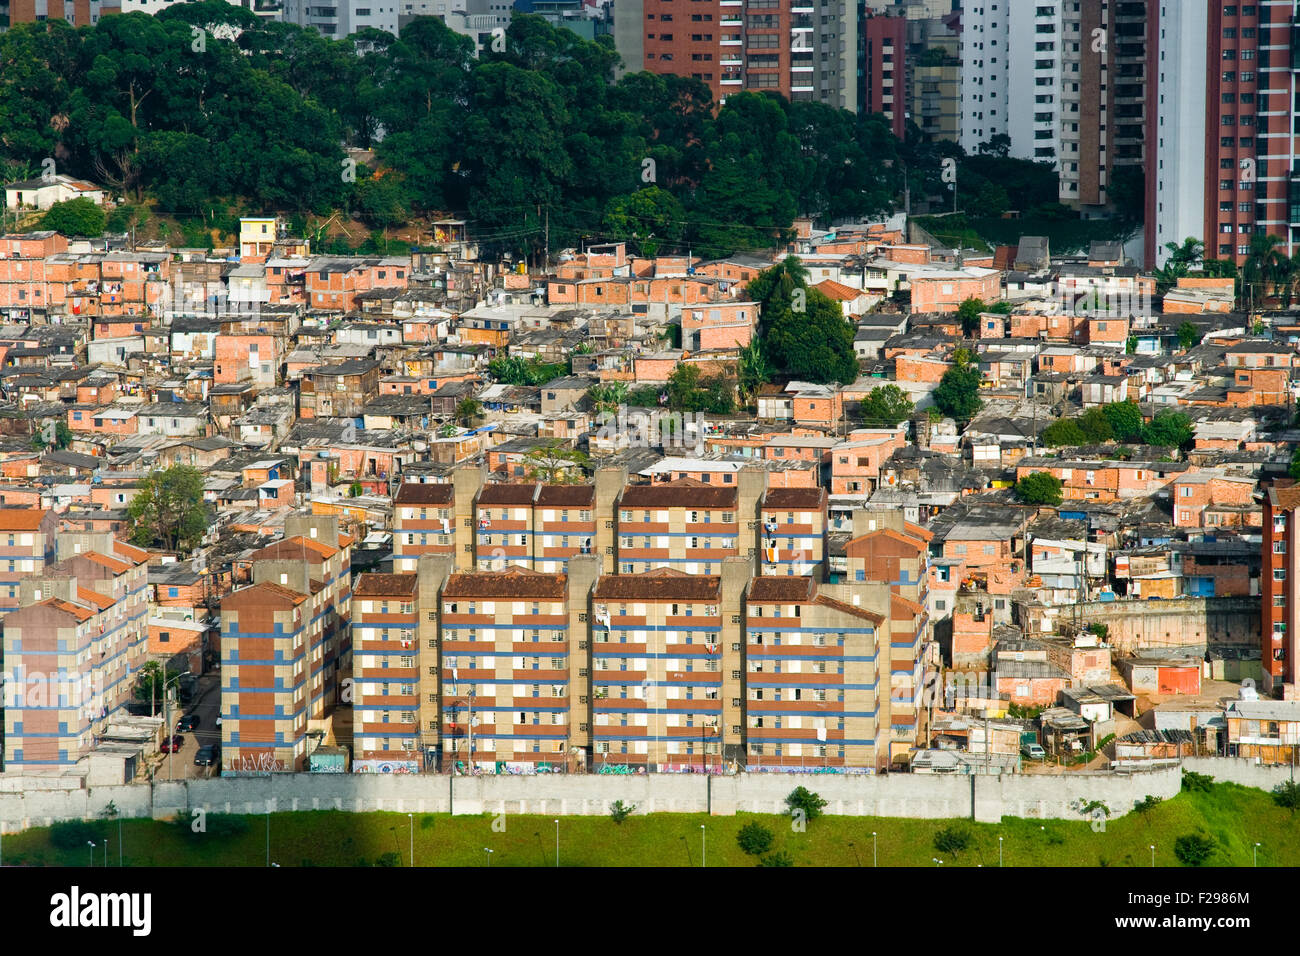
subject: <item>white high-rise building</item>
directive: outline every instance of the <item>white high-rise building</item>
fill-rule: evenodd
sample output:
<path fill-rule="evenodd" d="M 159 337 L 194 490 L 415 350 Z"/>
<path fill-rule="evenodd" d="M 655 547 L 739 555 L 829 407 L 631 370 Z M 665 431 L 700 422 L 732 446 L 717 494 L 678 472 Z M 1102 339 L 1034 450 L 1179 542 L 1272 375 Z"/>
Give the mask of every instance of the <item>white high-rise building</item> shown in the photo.
<path fill-rule="evenodd" d="M 1163 266 L 1169 255 L 1164 245 L 1169 242 L 1181 243 L 1186 237 L 1204 238 L 1205 209 L 1206 69 L 1207 5 L 1194 3 L 1164 3 L 1159 10 L 1159 54 L 1155 65 L 1156 95 L 1150 107 L 1156 111 L 1156 137 L 1147 147 L 1154 152 L 1148 175 L 1154 175 L 1155 217 L 1146 227 L 1155 231 L 1156 261 L 1147 266 Z"/>
<path fill-rule="evenodd" d="M 969 0 L 963 7 L 959 51 L 962 78 L 961 95 L 960 145 L 968 153 L 976 152 L 979 146 L 996 135 L 1008 133 L 1008 56 L 1010 29 L 1009 0 Z"/>

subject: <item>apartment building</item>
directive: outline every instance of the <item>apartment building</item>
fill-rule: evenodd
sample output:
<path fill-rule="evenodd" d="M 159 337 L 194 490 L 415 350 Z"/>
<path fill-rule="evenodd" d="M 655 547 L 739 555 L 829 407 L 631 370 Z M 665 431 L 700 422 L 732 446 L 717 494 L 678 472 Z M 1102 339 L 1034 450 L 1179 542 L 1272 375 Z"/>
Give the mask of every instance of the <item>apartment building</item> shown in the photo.
<path fill-rule="evenodd" d="M 1168 254 L 1164 244 L 1191 236 L 1204 241 L 1206 258 L 1230 259 L 1240 265 L 1249 253 L 1250 237 L 1258 232 L 1280 237 L 1284 255 L 1293 255 L 1300 240 L 1300 205 L 1295 199 L 1296 144 L 1289 119 L 1293 110 L 1293 3 L 1268 0 L 1256 3 L 1150 4 L 1147 53 L 1155 65 L 1157 94 L 1149 104 L 1147 209 L 1146 266 L 1162 266 Z"/>
<path fill-rule="evenodd" d="M 748 767 L 869 767 L 883 770 L 889 766 L 889 748 L 878 746 L 888 740 L 888 649 L 881 655 L 881 639 L 887 634 L 886 615 L 874 609 L 887 594 L 868 602 L 871 609 L 835 599 L 826 592 L 834 589 L 807 577 L 755 577 L 746 591 L 744 641 L 745 717 L 744 732 Z M 884 713 L 884 742 L 881 734 L 882 703 Z"/>
<path fill-rule="evenodd" d="M 753 560 L 756 545 L 757 503 L 766 483 L 763 471 L 743 470 L 735 475 L 738 483 L 733 487 L 720 487 L 689 479 L 657 484 L 628 486 L 619 498 L 617 524 L 617 566 L 619 574 L 634 574 L 665 566 L 690 574 L 717 574 L 724 558 L 739 556 Z"/>
<path fill-rule="evenodd" d="M 571 560 L 568 573 L 546 573 L 513 566 L 498 572 L 451 573 L 441 590 L 438 668 L 442 766 L 499 770 L 537 767 L 577 769 L 587 746 L 586 691 L 576 689 L 587 677 L 586 651 L 587 597 L 598 568 L 593 558 Z"/>
<path fill-rule="evenodd" d="M 863 86 L 859 96 L 860 109 L 866 113 L 879 113 L 885 116 L 894 135 L 901 140 L 905 137 L 910 105 L 906 55 L 907 21 L 904 16 L 872 15 L 868 12 L 866 18 L 861 21 L 862 51 L 861 73 Z"/>
<path fill-rule="evenodd" d="M 353 675 L 352 680 L 353 728 L 353 772 L 417 772 L 431 768 L 423 760 L 429 748 L 425 740 L 437 741 L 436 731 L 426 739 L 419 716 L 421 685 L 436 687 L 436 679 L 421 682 L 421 647 L 417 631 L 420 621 L 419 583 L 417 574 L 367 574 L 358 575 L 353 593 L 352 616 Z"/>
<path fill-rule="evenodd" d="M 742 592 L 753 571 L 749 561 L 733 557 L 717 563 L 720 574 L 696 574 L 669 567 L 599 577 L 591 594 L 591 734 L 593 767 L 609 764 L 646 767 L 653 770 L 716 769 L 743 753 L 743 657 L 740 619 Z"/>
<path fill-rule="evenodd" d="M 92 750 L 109 717 L 119 714 L 134 695 L 134 677 L 148 654 L 146 553 L 104 535 L 67 534 L 62 541 L 67 557 L 20 583 L 19 607 L 6 614 L 0 646 L 4 667 L 4 771 L 58 771 L 71 769 Z"/>
<path fill-rule="evenodd" d="M 1288 483 L 1273 485 L 1265 490 L 1261 552 L 1262 564 L 1260 577 L 1262 688 L 1263 692 L 1289 699 L 1295 699 L 1296 671 L 1298 656 L 1297 635 L 1300 623 L 1297 619 L 1297 608 L 1300 604 L 1300 567 L 1296 566 L 1300 545 L 1296 533 L 1296 509 L 1300 504 L 1300 486 Z"/>
<path fill-rule="evenodd" d="M 455 486 L 451 483 L 434 483 L 403 481 L 393 499 L 393 569 L 398 572 L 411 572 L 415 570 L 419 557 L 428 554 L 455 557 L 457 523 Z"/>
<path fill-rule="evenodd" d="M 20 605 L 20 584 L 24 579 L 42 576 L 46 567 L 56 560 L 55 538 L 57 523 L 54 511 L 46 509 L 12 508 L 0 508 L 0 613 L 17 609 Z"/>
<path fill-rule="evenodd" d="M 860 108 L 859 60 L 864 54 L 859 36 L 860 20 L 856 5 L 835 0 L 632 0 L 619 6 L 614 31 L 616 47 L 629 69 L 694 77 L 708 86 L 715 101 L 723 103 L 728 95 L 744 90 L 777 92 L 792 100 L 816 101 L 857 112 Z M 896 44 L 901 98 L 902 44 Z M 878 73 L 886 73 L 882 47 L 877 52 Z"/>
<path fill-rule="evenodd" d="M 963 6 L 959 50 L 961 66 L 961 116 L 959 145 L 968 153 L 976 153 L 980 145 L 997 135 L 1009 135 L 1010 111 L 1009 95 L 1010 15 L 1007 9 L 1008 0 L 998 3 L 991 0 L 972 0 Z"/>
<path fill-rule="evenodd" d="M 343 681 L 351 675 L 351 538 L 339 534 L 337 517 L 290 515 L 285 522 L 285 538 L 249 555 L 253 585 L 235 590 L 222 598 L 221 623 L 223 771 L 235 773 L 301 769 L 307 756 L 309 721 L 325 720 L 343 695 Z"/>
<path fill-rule="evenodd" d="M 825 569 L 828 495 L 825 488 L 772 488 L 765 493 L 760 504 L 761 543 L 760 556 L 760 572 L 764 575 L 806 575 L 822 580 Z"/>
<path fill-rule="evenodd" d="M 563 572 L 570 557 L 595 554 L 597 534 L 596 508 L 597 488 L 593 485 L 489 484 L 482 489 L 475 504 L 475 515 L 477 567 L 481 570 L 500 570 L 508 566 L 518 566 L 546 572 Z"/>

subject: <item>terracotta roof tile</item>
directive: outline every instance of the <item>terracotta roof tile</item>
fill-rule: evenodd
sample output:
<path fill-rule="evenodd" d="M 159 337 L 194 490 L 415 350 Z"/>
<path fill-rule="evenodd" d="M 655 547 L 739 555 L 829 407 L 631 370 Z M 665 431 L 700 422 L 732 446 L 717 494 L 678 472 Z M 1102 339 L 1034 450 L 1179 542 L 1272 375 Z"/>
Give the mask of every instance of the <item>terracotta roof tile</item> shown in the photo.
<path fill-rule="evenodd" d="M 403 482 L 399 488 L 393 503 L 400 505 L 451 505 L 454 500 L 454 485 L 447 483 Z"/>
<path fill-rule="evenodd" d="M 670 568 L 660 568 L 638 574 L 606 575 L 598 578 L 593 595 L 594 599 L 605 601 L 624 601 L 629 600 L 659 602 L 670 601 L 719 601 L 721 593 L 721 577 L 714 575 L 692 575 Z"/>
<path fill-rule="evenodd" d="M 443 598 L 492 598 L 524 600 L 534 598 L 563 599 L 567 592 L 567 575 L 556 573 L 543 573 L 517 567 L 513 567 L 499 572 L 475 571 L 454 574 L 449 577 L 443 591 Z"/>
<path fill-rule="evenodd" d="M 358 576 L 353 591 L 353 598 L 373 596 L 409 596 L 416 592 L 418 585 L 418 576 L 413 573 L 402 574 L 364 573 Z"/>

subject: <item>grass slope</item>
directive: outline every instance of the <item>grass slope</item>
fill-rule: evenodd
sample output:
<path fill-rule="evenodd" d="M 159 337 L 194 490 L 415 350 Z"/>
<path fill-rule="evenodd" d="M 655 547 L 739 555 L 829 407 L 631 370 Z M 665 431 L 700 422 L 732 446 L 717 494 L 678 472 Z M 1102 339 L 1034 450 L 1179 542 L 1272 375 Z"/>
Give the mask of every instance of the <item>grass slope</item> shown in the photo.
<path fill-rule="evenodd" d="M 1089 821 L 1040 821 L 1007 817 L 999 826 L 965 821 L 825 816 L 809 824 L 805 833 L 793 832 L 788 817 L 744 814 L 731 817 L 679 814 L 635 815 L 618 825 L 607 817 L 560 817 L 560 862 L 562 866 L 700 866 L 702 824 L 706 825 L 707 866 L 752 866 L 757 862 L 738 848 L 735 833 L 748 821 L 759 820 L 775 833 L 772 850 L 788 853 L 796 866 L 872 866 L 872 833 L 874 829 L 879 866 L 933 866 L 937 857 L 947 866 L 997 866 L 1000 836 L 1005 866 L 1151 866 L 1150 844 L 1154 844 L 1157 866 L 1180 866 L 1173 852 L 1177 837 L 1198 831 L 1213 836 L 1219 846 L 1208 866 L 1252 866 L 1252 844 L 1260 841 L 1259 866 L 1300 866 L 1300 816 L 1276 805 L 1269 793 L 1229 784 L 1216 784 L 1208 792 L 1186 792 L 1147 811 L 1111 821 L 1098 833 Z M 531 815 L 454 817 L 443 814 L 353 813 L 318 811 L 270 815 L 270 859 L 282 866 L 370 866 L 387 854 L 388 865 L 408 866 L 412 827 L 416 861 L 419 866 L 486 866 L 491 847 L 491 866 L 555 866 L 555 818 Z M 224 818 L 210 814 L 205 834 L 186 833 L 174 822 L 122 821 L 126 866 L 265 866 L 267 820 L 262 816 Z M 88 866 L 87 836 L 98 840 L 99 833 L 63 833 L 64 851 L 51 843 L 51 829 L 40 828 L 4 837 L 3 864 Z M 946 828 L 959 828 L 971 836 L 968 848 L 955 854 L 935 850 L 935 834 Z M 118 865 L 117 821 L 107 824 L 109 865 Z M 95 852 L 96 866 L 103 866 L 102 842 Z"/>

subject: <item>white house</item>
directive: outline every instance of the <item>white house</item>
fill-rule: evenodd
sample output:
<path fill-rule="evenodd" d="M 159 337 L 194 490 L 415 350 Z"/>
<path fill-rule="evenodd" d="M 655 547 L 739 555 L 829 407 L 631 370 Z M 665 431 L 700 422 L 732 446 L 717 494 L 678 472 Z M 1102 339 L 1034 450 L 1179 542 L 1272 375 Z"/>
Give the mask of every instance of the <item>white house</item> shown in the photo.
<path fill-rule="evenodd" d="M 5 187 L 6 209 L 33 208 L 46 211 L 55 203 L 77 198 L 87 198 L 101 206 L 105 198 L 104 190 L 90 182 L 76 179 L 58 173 L 48 179 L 39 178 L 11 184 Z"/>

